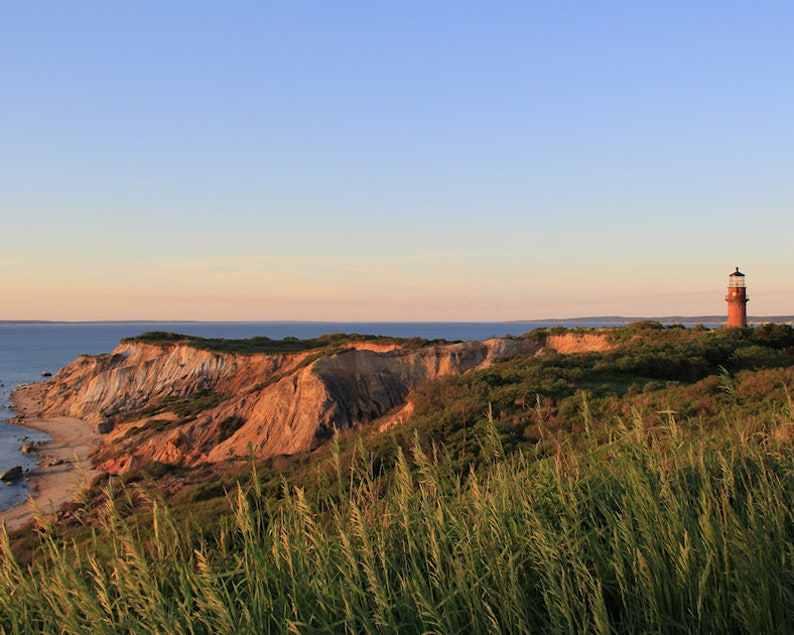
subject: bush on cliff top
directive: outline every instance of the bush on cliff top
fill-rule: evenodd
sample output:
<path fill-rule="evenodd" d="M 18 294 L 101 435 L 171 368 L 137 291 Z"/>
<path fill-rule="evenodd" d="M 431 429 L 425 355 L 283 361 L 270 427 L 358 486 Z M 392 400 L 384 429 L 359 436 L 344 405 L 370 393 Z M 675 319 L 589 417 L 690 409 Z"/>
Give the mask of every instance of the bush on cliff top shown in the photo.
<path fill-rule="evenodd" d="M 286 337 L 280 340 L 275 340 L 265 336 L 257 336 L 247 339 L 204 338 L 200 337 L 160 331 L 150 331 L 134 337 L 122 339 L 123 344 L 137 342 L 161 346 L 168 346 L 179 344 L 207 351 L 244 354 L 290 354 L 319 349 L 330 349 L 329 353 L 341 350 L 345 345 L 357 342 L 371 342 L 381 344 L 398 344 L 406 348 L 420 348 L 428 346 L 443 345 L 451 342 L 441 339 L 428 340 L 421 338 L 403 338 L 369 335 L 335 333 L 307 339 L 301 339 L 293 337 Z"/>

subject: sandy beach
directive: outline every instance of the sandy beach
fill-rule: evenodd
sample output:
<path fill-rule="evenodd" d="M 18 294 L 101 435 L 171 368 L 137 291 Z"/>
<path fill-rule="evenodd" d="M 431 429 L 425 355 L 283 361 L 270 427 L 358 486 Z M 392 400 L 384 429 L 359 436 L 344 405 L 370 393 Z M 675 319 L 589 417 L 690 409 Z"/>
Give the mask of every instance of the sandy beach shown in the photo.
<path fill-rule="evenodd" d="M 0 523 L 5 523 L 9 532 L 33 520 L 36 508 L 46 515 L 55 512 L 64 504 L 73 500 L 81 488 L 97 473 L 90 469 L 88 458 L 90 449 L 99 438 L 94 425 L 79 419 L 68 417 L 45 419 L 34 417 L 36 401 L 22 389 L 14 392 L 13 399 L 17 411 L 22 417 L 20 424 L 47 434 L 53 439 L 40 447 L 37 452 L 39 463 L 36 469 L 26 476 L 30 487 L 30 497 L 28 501 L 8 510 L 0 511 Z"/>

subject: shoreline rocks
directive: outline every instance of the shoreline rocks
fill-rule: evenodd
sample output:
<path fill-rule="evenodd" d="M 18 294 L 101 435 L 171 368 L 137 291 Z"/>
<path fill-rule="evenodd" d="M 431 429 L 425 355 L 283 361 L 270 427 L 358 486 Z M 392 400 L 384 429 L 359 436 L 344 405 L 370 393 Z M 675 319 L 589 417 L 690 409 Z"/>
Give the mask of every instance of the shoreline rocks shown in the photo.
<path fill-rule="evenodd" d="M 3 472 L 0 476 L 0 480 L 7 482 L 15 482 L 23 478 L 24 472 L 22 466 L 18 465 Z"/>
<path fill-rule="evenodd" d="M 37 452 L 44 444 L 44 442 L 38 441 L 34 441 L 29 443 L 25 443 L 21 448 L 22 454 L 33 454 Z"/>

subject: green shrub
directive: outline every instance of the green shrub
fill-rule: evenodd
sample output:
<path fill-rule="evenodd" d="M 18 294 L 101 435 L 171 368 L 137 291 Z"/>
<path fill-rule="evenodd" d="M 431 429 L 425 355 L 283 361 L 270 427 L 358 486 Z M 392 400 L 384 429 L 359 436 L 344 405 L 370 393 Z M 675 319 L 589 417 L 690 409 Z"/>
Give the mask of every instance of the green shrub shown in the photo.
<path fill-rule="evenodd" d="M 219 425 L 219 442 L 224 441 L 230 437 L 247 422 L 243 417 L 237 416 L 230 416 L 222 421 Z"/>

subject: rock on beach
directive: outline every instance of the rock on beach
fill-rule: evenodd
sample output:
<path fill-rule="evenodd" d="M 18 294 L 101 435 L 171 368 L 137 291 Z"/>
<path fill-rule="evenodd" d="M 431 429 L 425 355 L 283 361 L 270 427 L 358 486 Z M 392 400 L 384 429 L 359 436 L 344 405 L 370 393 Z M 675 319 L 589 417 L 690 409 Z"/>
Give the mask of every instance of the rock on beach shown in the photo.
<path fill-rule="evenodd" d="M 13 482 L 18 480 L 23 477 L 23 468 L 18 465 L 7 470 L 0 475 L 0 480 L 5 481 L 9 481 Z"/>

